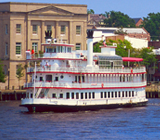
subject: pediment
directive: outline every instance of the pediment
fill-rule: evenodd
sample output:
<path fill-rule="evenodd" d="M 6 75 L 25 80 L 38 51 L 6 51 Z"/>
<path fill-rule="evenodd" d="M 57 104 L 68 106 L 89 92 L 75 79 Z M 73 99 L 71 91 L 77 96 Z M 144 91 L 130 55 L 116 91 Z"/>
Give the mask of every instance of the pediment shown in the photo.
<path fill-rule="evenodd" d="M 62 9 L 55 6 L 48 6 L 43 8 L 35 10 L 29 12 L 29 14 L 41 14 L 44 15 L 42 14 L 46 15 L 44 14 L 58 15 L 72 15 L 74 14 L 70 12 Z"/>

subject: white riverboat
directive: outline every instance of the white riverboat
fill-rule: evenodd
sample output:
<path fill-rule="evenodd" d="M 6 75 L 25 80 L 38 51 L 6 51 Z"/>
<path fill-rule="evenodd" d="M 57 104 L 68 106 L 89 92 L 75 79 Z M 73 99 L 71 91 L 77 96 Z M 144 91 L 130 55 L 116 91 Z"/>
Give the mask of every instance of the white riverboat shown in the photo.
<path fill-rule="evenodd" d="M 93 53 L 93 37 L 92 39 L 93 32 L 91 29 L 88 33 L 87 41 L 88 47 L 87 51 L 82 50 L 76 51 L 72 51 L 72 47 L 75 45 L 60 42 L 60 43 L 55 42 L 50 36 L 52 35 L 46 36 L 46 43 L 43 43 L 44 49 L 45 50 L 43 55 L 36 55 L 30 54 L 30 52 L 26 50 L 26 55 L 29 65 L 27 69 L 27 74 L 31 75 L 31 80 L 24 85 L 25 89 L 27 90 L 26 94 L 26 98 L 21 100 L 21 105 L 19 106 L 27 107 L 30 112 L 36 111 L 37 112 L 49 111 L 58 112 L 77 111 L 94 110 L 115 108 L 124 107 L 145 106 L 148 100 L 147 101 L 145 93 L 146 81 L 146 68 L 139 63 L 144 60 L 140 58 L 135 58 L 127 57 L 123 58 L 115 54 L 116 43 L 111 46 L 101 46 L 101 53 Z M 139 65 L 134 67 L 124 67 L 123 64 L 124 61 L 136 62 Z M 34 62 L 35 66 L 30 65 Z M 41 64 L 37 66 L 38 62 Z"/>

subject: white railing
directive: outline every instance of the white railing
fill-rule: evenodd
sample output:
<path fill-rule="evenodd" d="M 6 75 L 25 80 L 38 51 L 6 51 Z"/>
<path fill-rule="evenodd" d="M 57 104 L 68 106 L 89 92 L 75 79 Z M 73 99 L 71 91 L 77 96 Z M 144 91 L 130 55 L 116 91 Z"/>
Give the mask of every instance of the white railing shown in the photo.
<path fill-rule="evenodd" d="M 75 83 L 59 82 L 35 82 L 35 87 L 56 87 L 71 88 L 102 88 L 102 83 Z M 120 87 L 137 87 L 146 86 L 146 81 L 141 81 L 143 82 L 125 82 L 109 83 L 103 83 L 103 88 L 107 88 Z M 34 83 L 33 82 L 31 83 L 25 83 L 24 87 L 26 88 L 30 87 L 34 87 Z"/>
<path fill-rule="evenodd" d="M 132 73 L 132 69 L 134 74 L 135 73 L 146 72 L 146 68 L 142 66 L 143 67 L 133 68 L 123 68 L 125 69 L 119 68 L 99 68 L 101 69 L 97 68 L 92 68 L 94 69 L 90 70 L 85 67 L 71 67 L 73 68 L 63 67 L 55 68 L 51 67 L 47 67 L 43 66 L 44 67 L 37 67 L 36 69 L 37 71 L 46 72 L 75 72 L 88 73 L 92 72 L 93 73 Z M 27 72 L 34 72 L 35 67 L 34 69 L 34 67 L 29 67 L 31 68 L 27 68 Z"/>

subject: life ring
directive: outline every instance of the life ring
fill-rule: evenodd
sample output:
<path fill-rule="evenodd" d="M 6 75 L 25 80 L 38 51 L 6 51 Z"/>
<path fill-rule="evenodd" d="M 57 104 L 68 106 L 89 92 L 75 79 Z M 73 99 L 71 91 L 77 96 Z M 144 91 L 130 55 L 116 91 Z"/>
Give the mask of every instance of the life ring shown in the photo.
<path fill-rule="evenodd" d="M 104 84 L 102 83 L 101 85 L 103 89 L 104 85 Z"/>
<path fill-rule="evenodd" d="M 131 73 L 133 73 L 133 69 L 131 67 Z"/>

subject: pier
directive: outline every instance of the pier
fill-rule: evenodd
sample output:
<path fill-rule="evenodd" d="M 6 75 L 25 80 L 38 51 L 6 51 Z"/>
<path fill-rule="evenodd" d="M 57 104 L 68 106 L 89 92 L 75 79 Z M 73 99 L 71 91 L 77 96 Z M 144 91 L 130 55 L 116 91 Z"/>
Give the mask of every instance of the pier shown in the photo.
<path fill-rule="evenodd" d="M 0 101 L 13 100 L 21 100 L 21 98 L 25 98 L 26 96 L 26 90 L 0 90 Z"/>
<path fill-rule="evenodd" d="M 158 83 L 156 84 L 151 84 L 151 85 L 146 87 L 146 97 L 149 98 L 160 98 L 160 84 Z"/>

